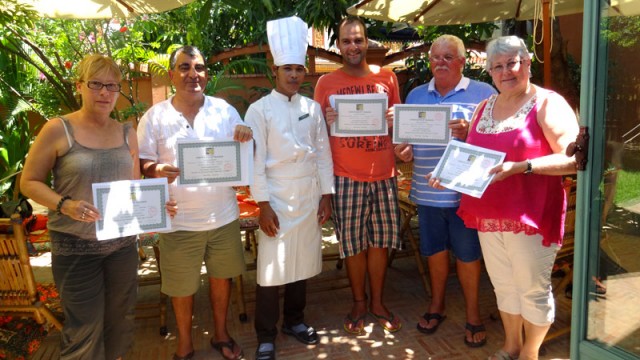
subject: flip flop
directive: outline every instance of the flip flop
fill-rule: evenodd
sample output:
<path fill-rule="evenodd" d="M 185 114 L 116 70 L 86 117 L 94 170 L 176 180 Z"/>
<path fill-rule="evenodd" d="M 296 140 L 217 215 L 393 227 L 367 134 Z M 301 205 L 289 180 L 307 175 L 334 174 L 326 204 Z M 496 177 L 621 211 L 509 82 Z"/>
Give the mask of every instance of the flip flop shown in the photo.
<path fill-rule="evenodd" d="M 383 315 L 379 315 L 372 312 L 368 312 L 379 322 L 377 323 L 387 331 L 391 333 L 399 331 L 402 327 L 402 323 L 398 320 L 396 318 L 393 312 L 389 312 L 389 318 Z M 397 324 L 394 324 L 394 321 L 397 321 Z M 391 324 L 391 326 L 388 326 L 387 323 Z"/>
<path fill-rule="evenodd" d="M 232 354 L 234 353 L 234 348 L 238 345 L 232 337 L 229 341 L 214 342 L 213 337 L 210 341 L 210 345 L 222 355 L 224 359 L 231 360 L 235 360 L 243 358 L 243 352 L 240 348 L 240 353 L 236 356 L 232 355 L 227 357 L 222 349 L 229 349 Z"/>
<path fill-rule="evenodd" d="M 486 334 L 486 329 L 484 325 L 483 324 L 477 325 L 473 325 L 467 322 L 465 326 L 466 330 L 470 331 L 471 335 L 472 341 L 468 340 L 465 333 L 464 339 L 464 343 L 469 347 L 474 348 L 478 348 L 484 346 L 487 341 L 486 336 L 485 334 L 485 338 L 477 342 L 473 342 L 473 338 L 477 333 L 481 332 L 485 332 Z"/>
<path fill-rule="evenodd" d="M 355 335 L 359 335 L 364 333 L 364 322 L 366 314 L 361 315 L 354 319 L 351 314 L 347 314 L 344 320 L 343 325 L 344 330 L 348 333 Z"/>
<path fill-rule="evenodd" d="M 436 332 L 438 328 L 445 319 L 447 318 L 446 315 L 442 315 L 437 313 L 425 313 L 422 318 L 429 322 L 432 320 L 436 320 L 437 321 L 436 325 L 430 328 L 424 327 L 420 325 L 420 323 L 417 324 L 417 330 L 425 334 L 432 334 Z"/>

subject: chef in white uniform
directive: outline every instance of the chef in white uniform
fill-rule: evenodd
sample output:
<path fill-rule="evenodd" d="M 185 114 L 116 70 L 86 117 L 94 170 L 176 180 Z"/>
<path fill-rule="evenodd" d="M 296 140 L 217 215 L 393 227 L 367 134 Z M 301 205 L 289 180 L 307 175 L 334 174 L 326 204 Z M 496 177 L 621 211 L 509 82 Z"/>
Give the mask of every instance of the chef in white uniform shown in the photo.
<path fill-rule="evenodd" d="M 276 79 L 276 88 L 269 94 L 251 105 L 246 113 L 245 120 L 252 129 L 255 142 L 254 179 L 252 193 L 260 208 L 260 227 L 257 266 L 256 312 L 255 327 L 259 343 L 255 359 L 262 360 L 275 359 L 275 340 L 277 333 L 276 325 L 279 318 L 279 304 L 278 287 L 285 284 L 283 332 L 306 344 L 318 343 L 318 337 L 314 329 L 304 323 L 304 309 L 306 302 L 306 280 L 320 273 L 322 266 L 321 243 L 322 239 L 321 226 L 331 216 L 331 195 L 334 191 L 333 167 L 326 126 L 319 103 L 297 93 L 306 75 L 305 63 L 308 31 L 306 23 L 296 16 L 267 22 L 267 32 L 270 48 L 274 61 L 273 71 Z"/>

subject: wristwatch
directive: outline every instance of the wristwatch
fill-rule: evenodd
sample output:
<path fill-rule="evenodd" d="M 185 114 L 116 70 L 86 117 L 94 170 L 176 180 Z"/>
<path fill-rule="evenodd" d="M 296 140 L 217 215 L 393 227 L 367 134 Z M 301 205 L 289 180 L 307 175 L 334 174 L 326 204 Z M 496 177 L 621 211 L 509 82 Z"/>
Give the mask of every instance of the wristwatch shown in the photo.
<path fill-rule="evenodd" d="M 527 169 L 524 172 L 525 175 L 528 175 L 533 174 L 533 170 L 532 163 L 530 159 L 527 159 L 526 161 L 527 165 Z"/>

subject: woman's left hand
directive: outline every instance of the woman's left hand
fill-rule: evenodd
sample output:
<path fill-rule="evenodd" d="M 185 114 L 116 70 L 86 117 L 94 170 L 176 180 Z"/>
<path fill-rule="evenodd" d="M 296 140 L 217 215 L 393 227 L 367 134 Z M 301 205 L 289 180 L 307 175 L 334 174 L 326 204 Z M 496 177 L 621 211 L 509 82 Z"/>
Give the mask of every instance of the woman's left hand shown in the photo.
<path fill-rule="evenodd" d="M 527 169 L 522 169 L 520 163 L 513 162 L 505 162 L 497 165 L 489 170 L 489 174 L 495 174 L 495 176 L 490 183 L 498 182 L 496 181 L 501 181 L 515 174 L 522 173 Z"/>
<path fill-rule="evenodd" d="M 66 215 L 77 221 L 86 222 L 94 222 L 100 219 L 100 214 L 97 208 L 91 204 L 83 200 L 68 200 L 63 202 L 63 205 L 61 209 L 61 212 Z"/>

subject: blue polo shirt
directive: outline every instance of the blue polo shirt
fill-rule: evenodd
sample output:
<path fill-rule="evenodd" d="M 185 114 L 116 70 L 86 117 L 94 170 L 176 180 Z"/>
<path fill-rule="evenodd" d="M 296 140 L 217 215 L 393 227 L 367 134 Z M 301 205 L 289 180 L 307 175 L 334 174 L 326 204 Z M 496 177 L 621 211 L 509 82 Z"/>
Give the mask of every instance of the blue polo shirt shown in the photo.
<path fill-rule="evenodd" d="M 477 104 L 491 95 L 496 94 L 496 90 L 489 84 L 462 77 L 457 86 L 447 94 L 442 97 L 435 88 L 433 78 L 429 83 L 417 87 L 408 94 L 405 104 L 452 105 L 452 119 L 463 119 L 470 121 Z M 424 176 L 432 172 L 443 154 L 446 146 L 418 145 L 413 145 L 414 163 L 410 199 L 418 205 L 437 207 L 458 207 L 460 200 L 460 194 L 449 189 L 441 190 L 430 187 Z"/>

